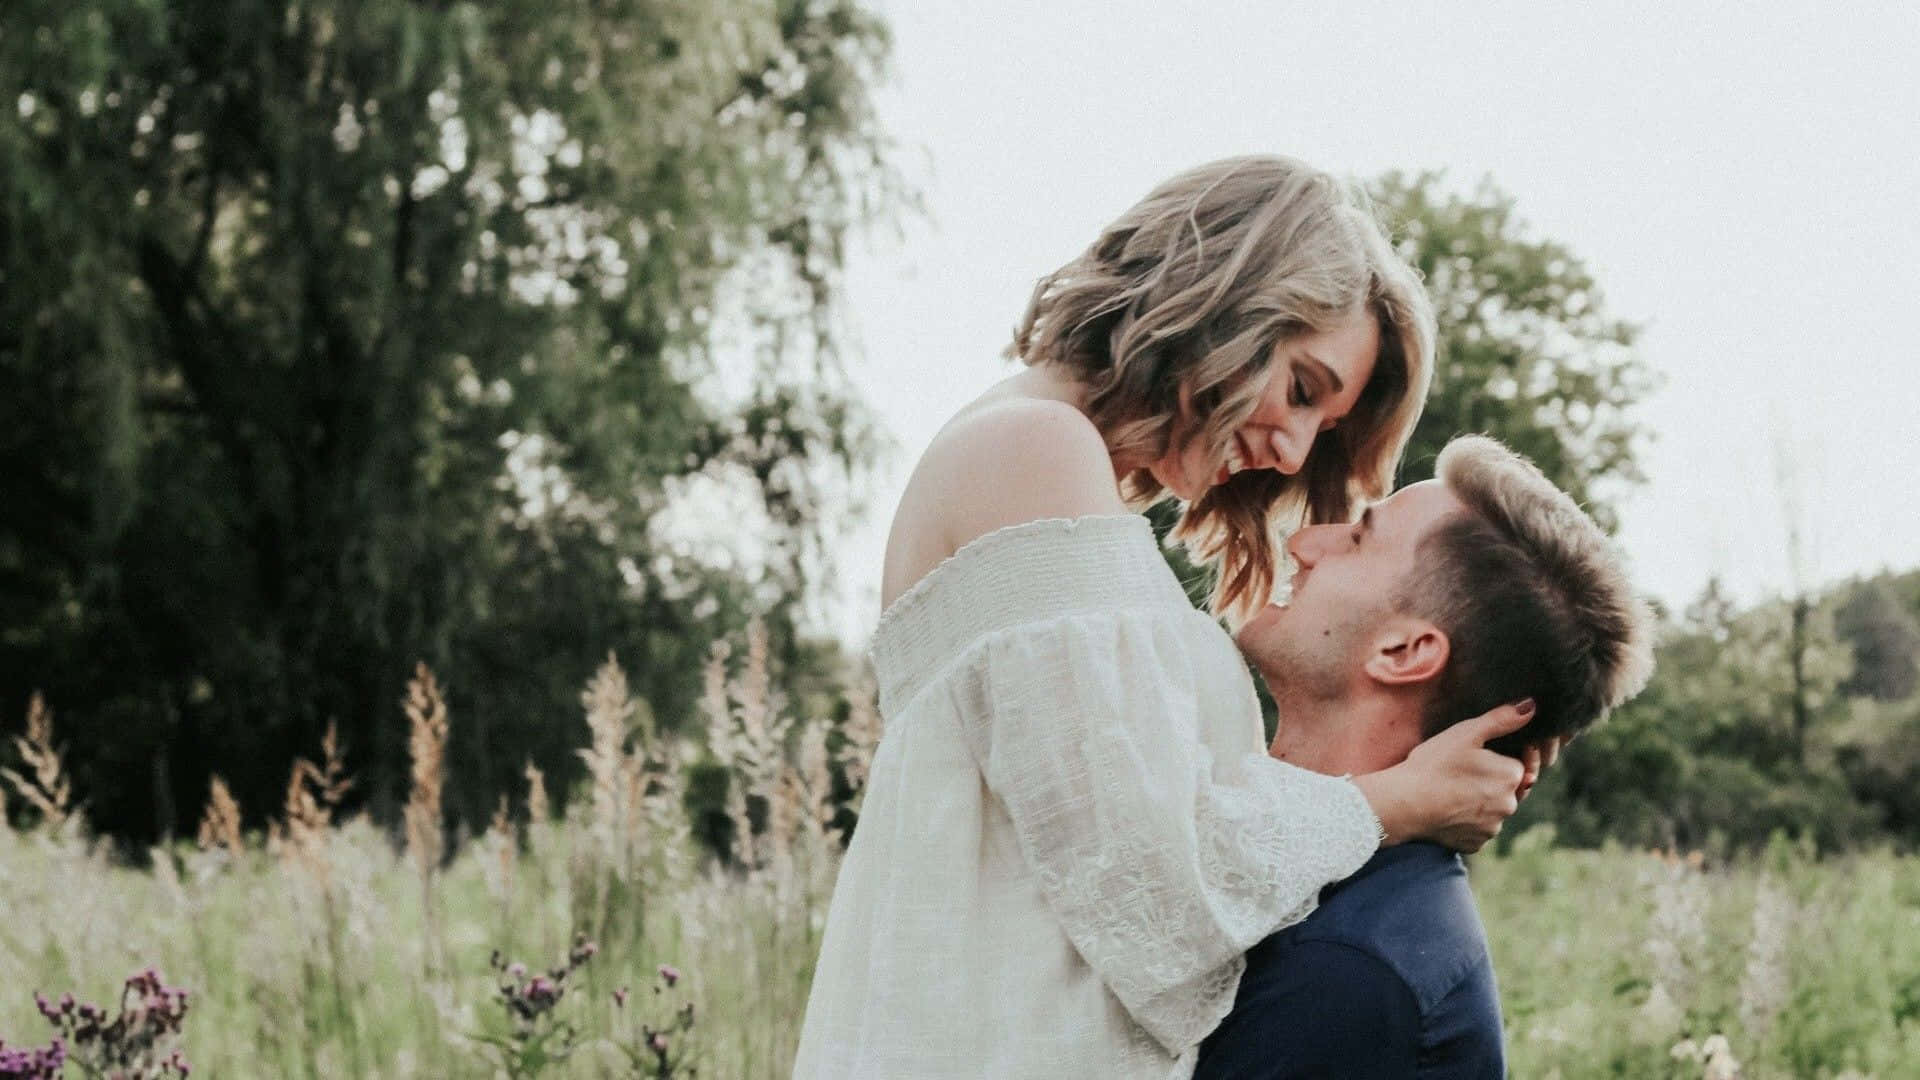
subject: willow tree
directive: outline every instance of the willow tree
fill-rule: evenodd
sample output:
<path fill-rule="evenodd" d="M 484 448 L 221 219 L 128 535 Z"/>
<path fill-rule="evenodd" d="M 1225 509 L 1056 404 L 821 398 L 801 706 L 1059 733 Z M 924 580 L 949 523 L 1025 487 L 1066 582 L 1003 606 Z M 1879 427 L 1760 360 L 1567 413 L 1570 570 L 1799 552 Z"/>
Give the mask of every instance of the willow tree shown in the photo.
<path fill-rule="evenodd" d="M 576 690 L 610 647 L 636 669 L 636 687 L 669 724 L 689 705 L 704 647 L 752 608 L 780 610 L 821 566 L 823 504 L 870 455 L 870 426 L 838 376 L 832 300 L 844 239 L 893 197 L 869 96 L 887 47 L 884 26 L 846 0 L 503 0 L 463 3 L 404 0 L 17 0 L 0 7 L 0 621 L 0 706 L 17 715 L 32 686 L 58 705 L 96 822 L 133 838 L 180 826 L 220 770 L 255 811 L 273 802 L 287 762 L 336 719 L 377 809 L 391 811 L 403 760 L 397 700 L 412 662 L 428 658 L 452 690 L 455 805 L 476 815 L 530 754 L 559 766 L 579 741 Z M 697 474 L 744 487 L 765 509 L 757 562 L 730 566 L 672 546 L 650 527 L 680 480 Z M 753 378 L 745 396 L 712 395 L 720 336 Z"/>

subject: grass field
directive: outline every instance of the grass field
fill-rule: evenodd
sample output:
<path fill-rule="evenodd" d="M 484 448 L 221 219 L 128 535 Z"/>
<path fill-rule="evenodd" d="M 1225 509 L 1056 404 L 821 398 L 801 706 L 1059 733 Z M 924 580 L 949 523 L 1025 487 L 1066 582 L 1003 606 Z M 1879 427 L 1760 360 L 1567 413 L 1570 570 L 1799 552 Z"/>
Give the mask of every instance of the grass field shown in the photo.
<path fill-rule="evenodd" d="M 593 924 L 576 886 L 587 828 L 550 825 L 509 865 L 477 842 L 434 883 L 438 932 L 429 931 L 418 874 L 377 831 L 355 823 L 330 836 L 331 890 L 257 849 L 234 861 L 192 852 L 174 875 L 124 869 L 43 836 L 0 832 L 0 888 L 8 913 L 0 928 L 0 1032 L 10 1045 L 45 1041 L 49 1030 L 31 1002 L 34 989 L 104 1002 L 126 976 L 151 964 L 192 994 L 183 1043 L 198 1076 L 485 1077 L 497 1072 L 473 1035 L 507 1031 L 488 957 L 495 949 L 540 968 L 565 956 L 573 926 Z M 1920 861 L 1878 854 L 1817 863 L 1781 854 L 1752 867 L 1700 869 L 1645 853 L 1552 851 L 1527 836 L 1507 858 L 1477 857 L 1473 874 L 1499 971 L 1515 1077 L 1686 1077 L 1712 1075 L 1705 1064 L 1675 1058 L 1674 1048 L 1724 1035 L 1745 1077 L 1920 1076 Z M 693 1029 L 672 1036 L 706 1078 L 784 1076 L 796 1039 L 825 891 L 790 882 L 690 879 L 668 890 L 609 890 L 595 955 L 553 1012 L 578 1026 L 584 1048 L 553 1075 L 641 1075 L 606 1040 L 640 1041 L 634 1025 L 649 1014 L 660 1027 L 681 1001 L 695 1004 Z M 685 973 L 675 987 L 654 993 L 662 962 Z M 635 990 L 623 1008 L 612 997 L 622 986 Z"/>
<path fill-rule="evenodd" d="M 245 836 L 216 805 L 200 843 L 155 850 L 150 870 L 117 865 L 72 829 L 0 830 L 0 1037 L 8 1048 L 45 1044 L 52 1033 L 32 995 L 116 1004 L 123 979 L 150 966 L 191 994 L 180 1042 L 198 1077 L 485 1077 L 498 1075 L 784 1077 L 792 1058 L 835 863 L 821 780 L 826 750 L 821 730 L 775 720 L 716 678 L 709 744 L 724 747 L 743 789 L 766 797 L 765 829 L 733 854 L 753 871 L 723 873 L 693 852 L 661 742 L 625 729 L 633 713 L 611 667 L 588 693 L 591 789 L 568 814 L 547 815 L 536 783 L 520 821 L 447 845 L 424 812 L 402 838 L 330 814 L 342 778 L 327 757 L 290 783 L 286 817 L 265 836 Z M 1514 1077 L 1920 1077 L 1920 860 L 1881 852 L 1819 861 L 1784 840 L 1751 862 L 1730 866 L 1644 852 L 1558 850 L 1542 827 L 1520 837 L 1509 854 L 1473 859 L 1474 888 L 1495 950 Z M 436 794 L 435 701 L 416 697 L 416 789 Z M 579 934 L 598 950 L 564 978 L 561 997 L 535 985 L 542 970 L 564 965 Z M 798 746 L 790 761 L 771 746 Z"/>

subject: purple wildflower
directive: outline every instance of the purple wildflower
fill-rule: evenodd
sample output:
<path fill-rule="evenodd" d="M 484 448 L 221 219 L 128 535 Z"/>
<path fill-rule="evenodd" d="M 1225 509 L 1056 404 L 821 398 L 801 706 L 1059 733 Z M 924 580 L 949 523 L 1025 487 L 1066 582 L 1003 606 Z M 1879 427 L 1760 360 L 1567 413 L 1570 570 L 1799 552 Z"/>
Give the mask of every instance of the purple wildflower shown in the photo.
<path fill-rule="evenodd" d="M 162 974 L 150 967 L 125 980 L 117 1015 L 91 1003 L 77 1002 L 71 993 L 63 993 L 56 1004 L 36 992 L 35 1005 L 59 1035 L 48 1049 L 34 1053 L 10 1052 L 0 1060 L 0 1080 L 54 1075 L 69 1062 L 90 1076 L 103 1073 L 147 1080 L 174 1075 L 187 1077 L 189 1069 L 182 1051 L 165 1045 L 180 1034 L 189 1005 L 188 991 L 166 985 Z"/>
<path fill-rule="evenodd" d="M 0 1039 L 0 1080 L 56 1080 L 67 1057 L 63 1041 L 56 1037 L 47 1047 L 38 1049 L 7 1048 L 4 1041 Z"/>

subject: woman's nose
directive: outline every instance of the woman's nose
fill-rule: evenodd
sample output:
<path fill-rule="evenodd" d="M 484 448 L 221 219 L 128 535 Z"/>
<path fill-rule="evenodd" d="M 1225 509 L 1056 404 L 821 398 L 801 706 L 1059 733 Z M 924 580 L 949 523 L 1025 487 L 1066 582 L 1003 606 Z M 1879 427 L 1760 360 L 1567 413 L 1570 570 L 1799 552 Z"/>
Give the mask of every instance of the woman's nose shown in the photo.
<path fill-rule="evenodd" d="M 1281 429 L 1276 429 L 1269 438 L 1269 448 L 1274 468 L 1284 475 L 1294 475 L 1301 469 L 1312 443 L 1311 435 L 1303 438 Z"/>

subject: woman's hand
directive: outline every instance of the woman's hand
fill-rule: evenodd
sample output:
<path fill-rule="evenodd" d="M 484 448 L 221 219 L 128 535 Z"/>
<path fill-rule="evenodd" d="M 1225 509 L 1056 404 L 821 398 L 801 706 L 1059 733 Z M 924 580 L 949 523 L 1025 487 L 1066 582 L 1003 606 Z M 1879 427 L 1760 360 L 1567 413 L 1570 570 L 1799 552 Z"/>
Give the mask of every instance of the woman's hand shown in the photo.
<path fill-rule="evenodd" d="M 1522 755 L 1523 777 L 1516 794 L 1518 799 L 1524 799 L 1536 783 L 1544 769 L 1554 764 L 1562 750 L 1573 738 L 1574 734 L 1566 734 L 1528 744 Z"/>
<path fill-rule="evenodd" d="M 1485 748 L 1488 741 L 1521 728 L 1533 717 L 1533 703 L 1528 701 L 1515 706 L 1504 706 L 1456 725 L 1417 745 L 1402 764 L 1354 779 L 1380 819 L 1386 834 L 1383 844 L 1394 844 L 1413 839 L 1429 839 L 1467 854 L 1478 850 L 1498 833 L 1503 822 L 1517 809 L 1519 790 L 1529 771 L 1521 761 Z"/>

